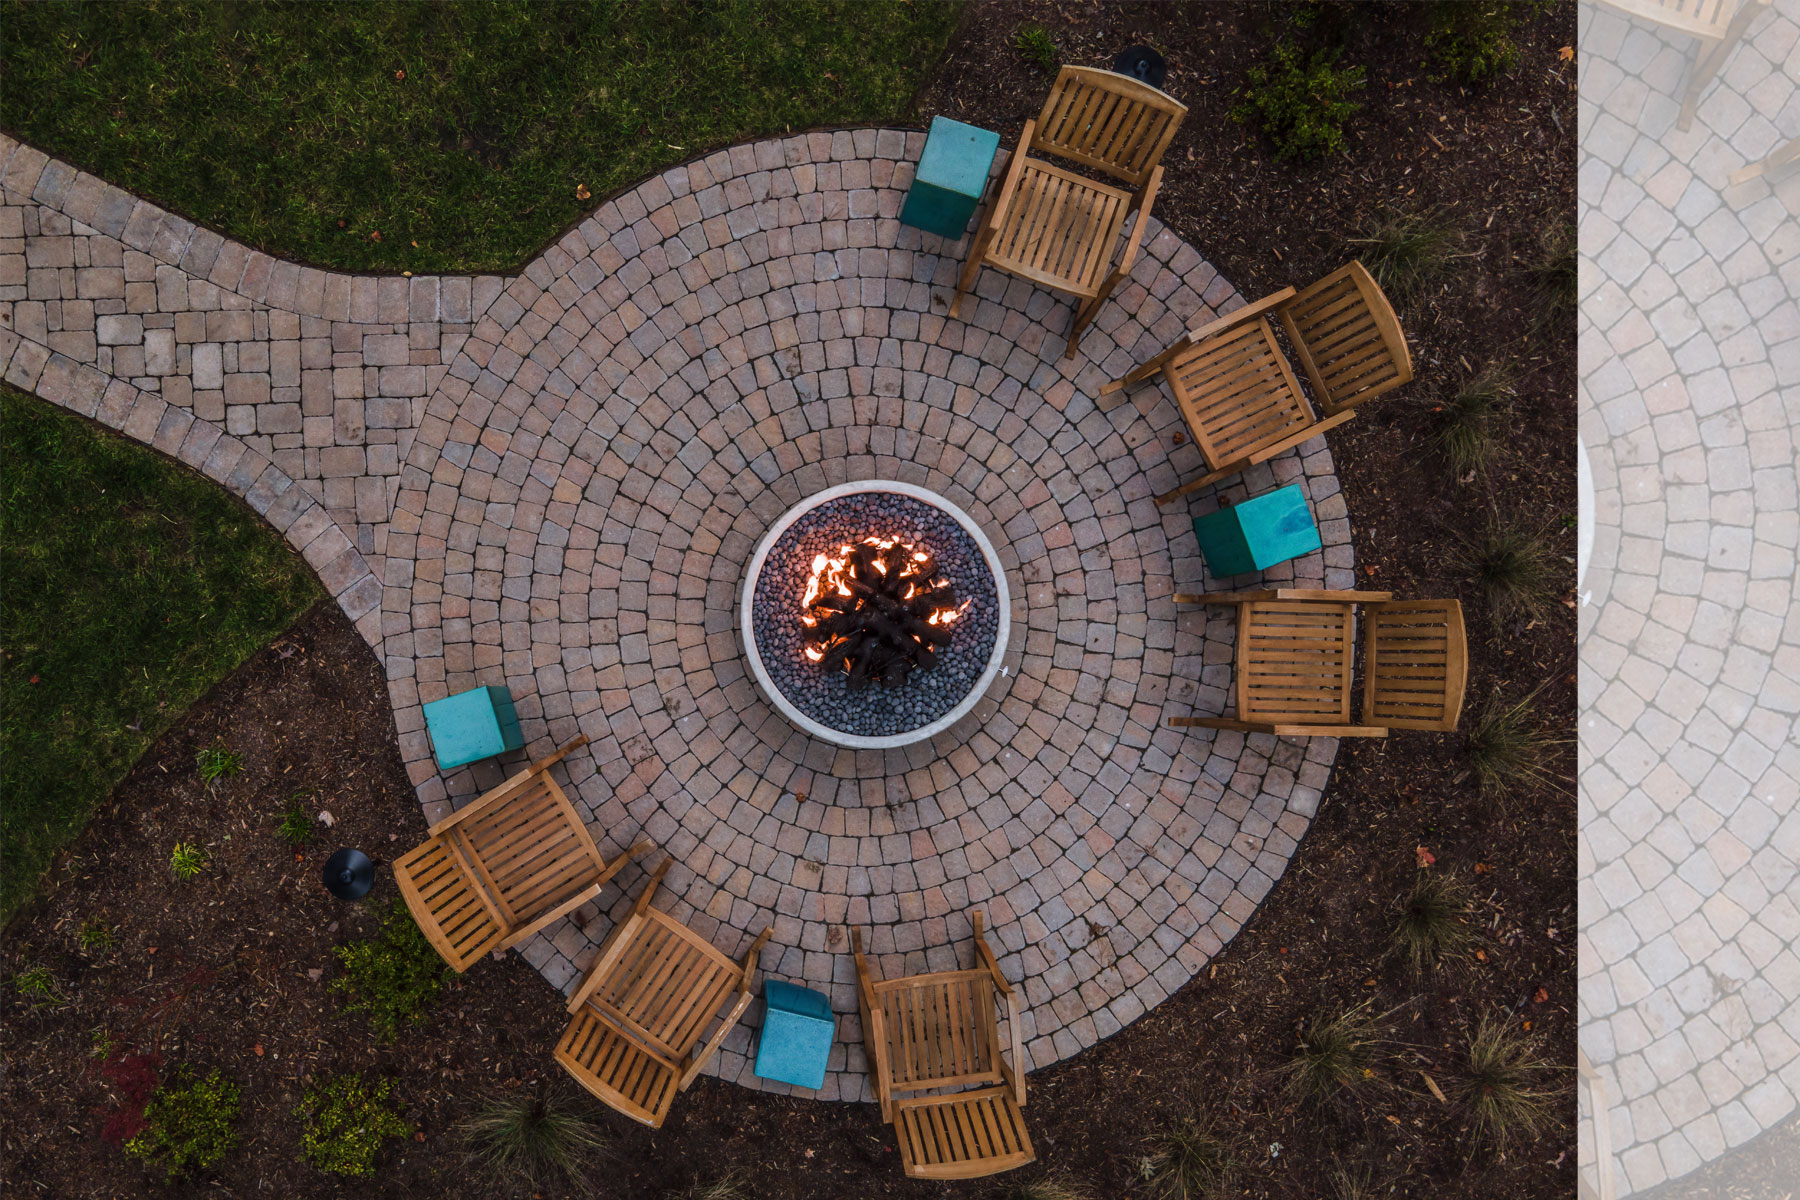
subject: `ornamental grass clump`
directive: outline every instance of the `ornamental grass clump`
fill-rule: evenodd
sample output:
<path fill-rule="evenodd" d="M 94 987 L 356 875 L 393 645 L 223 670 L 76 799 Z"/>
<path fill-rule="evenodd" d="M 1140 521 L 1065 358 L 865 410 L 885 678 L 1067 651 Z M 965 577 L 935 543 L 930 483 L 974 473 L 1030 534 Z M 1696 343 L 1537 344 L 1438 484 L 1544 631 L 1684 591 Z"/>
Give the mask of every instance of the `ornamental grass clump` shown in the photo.
<path fill-rule="evenodd" d="M 1410 210 L 1391 210 L 1364 223 L 1359 235 L 1348 240 L 1358 248 L 1359 259 L 1383 290 L 1404 301 L 1419 295 L 1425 287 L 1441 278 L 1455 259 L 1463 256 L 1463 236 L 1433 208 Z"/>
<path fill-rule="evenodd" d="M 1306 1023 L 1299 1036 L 1299 1043 L 1284 1069 L 1290 1094 L 1300 1100 L 1321 1104 L 1342 1099 L 1377 1081 L 1373 1068 L 1379 1043 L 1378 1022 L 1367 1001 L 1335 1015 L 1319 1017 Z"/>
<path fill-rule="evenodd" d="M 301 1159 L 328 1173 L 350 1177 L 373 1176 L 375 1158 L 387 1140 L 408 1135 L 410 1127 L 390 1101 L 393 1080 L 368 1081 L 359 1073 L 350 1073 L 308 1090 L 294 1112 L 302 1122 Z"/>
<path fill-rule="evenodd" d="M 1495 517 L 1475 534 L 1459 538 L 1450 550 L 1451 565 L 1479 589 L 1496 627 L 1511 619 L 1540 618 L 1548 606 L 1553 582 L 1552 552 L 1542 533 Z"/>
<path fill-rule="evenodd" d="M 1421 872 L 1410 892 L 1402 899 L 1392 941 L 1394 947 L 1415 978 L 1422 977 L 1440 966 L 1466 956 L 1477 937 L 1467 918 L 1473 899 L 1471 889 L 1453 875 Z"/>
<path fill-rule="evenodd" d="M 1538 1055 L 1527 1036 L 1514 1030 L 1509 1023 L 1489 1016 L 1482 1018 L 1470 1036 L 1466 1048 L 1465 1072 L 1455 1089 L 1469 1121 L 1468 1133 L 1478 1145 L 1489 1146 L 1503 1154 L 1510 1148 L 1537 1139 L 1555 1124 L 1554 1091 L 1540 1082 L 1553 1067 Z"/>
<path fill-rule="evenodd" d="M 1158 1138 L 1150 1154 L 1140 1160 L 1140 1173 L 1156 1200 L 1209 1200 L 1226 1195 L 1236 1180 L 1235 1160 L 1228 1143 L 1216 1134 L 1211 1123 L 1190 1119 L 1168 1130 Z"/>
<path fill-rule="evenodd" d="M 1094 1193 L 1068 1176 L 1059 1174 L 1048 1174 L 1035 1179 L 1014 1183 L 1003 1195 L 1003 1200 L 1094 1200 Z"/>
<path fill-rule="evenodd" d="M 212 788 L 221 780 L 237 774 L 242 769 L 243 757 L 241 753 L 228 750 L 222 745 L 216 745 L 198 750 L 196 757 L 197 770 L 202 781 L 207 787 Z"/>
<path fill-rule="evenodd" d="M 1555 750 L 1571 741 L 1546 730 L 1540 710 L 1541 687 L 1512 702 L 1496 690 L 1471 723 L 1464 749 L 1465 769 L 1460 778 L 1474 780 L 1481 795 L 1487 800 L 1502 800 L 1516 790 L 1563 786 L 1562 776 L 1552 769 L 1550 759 Z"/>
<path fill-rule="evenodd" d="M 1512 367 L 1501 362 L 1468 377 L 1453 391 L 1431 409 L 1428 445 L 1460 479 L 1486 472 L 1501 448 L 1501 423 L 1514 393 Z"/>
<path fill-rule="evenodd" d="M 609 1147 L 604 1131 L 560 1089 L 543 1089 L 493 1100 L 460 1127 L 472 1156 L 498 1178 L 537 1190 L 558 1179 L 577 1190 L 585 1190 L 584 1178 Z"/>
<path fill-rule="evenodd" d="M 123 1145 L 127 1153 L 163 1170 L 171 1181 L 211 1167 L 240 1144 L 235 1125 L 240 1109 L 240 1088 L 216 1069 L 203 1077 L 190 1064 L 181 1064 L 171 1077 L 158 1086 L 144 1110 L 144 1126 Z"/>
<path fill-rule="evenodd" d="M 389 908 L 375 937 L 336 947 L 332 950 L 344 972 L 330 983 L 330 990 L 348 994 L 347 1011 L 365 1013 L 379 1041 L 392 1041 L 403 1025 L 421 1023 L 438 998 L 448 970 L 417 926 L 402 900 L 395 898 Z"/>
<path fill-rule="evenodd" d="M 192 843 L 178 842 L 172 849 L 170 861 L 171 874 L 180 882 L 187 882 L 196 877 L 204 868 L 207 856 L 202 848 Z"/>

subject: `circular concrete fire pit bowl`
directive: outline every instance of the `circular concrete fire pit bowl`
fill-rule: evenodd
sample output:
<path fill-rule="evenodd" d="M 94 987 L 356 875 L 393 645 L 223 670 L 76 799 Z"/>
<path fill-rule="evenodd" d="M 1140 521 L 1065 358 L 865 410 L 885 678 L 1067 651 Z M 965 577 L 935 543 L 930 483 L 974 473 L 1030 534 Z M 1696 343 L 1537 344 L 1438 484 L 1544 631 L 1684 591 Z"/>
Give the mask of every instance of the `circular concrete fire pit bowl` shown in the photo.
<path fill-rule="evenodd" d="M 801 731 L 839 746 L 886 750 L 924 740 L 954 726 L 984 695 L 1000 669 L 1010 633 L 1010 596 L 1004 572 L 991 541 L 966 513 L 940 495 L 906 483 L 866 479 L 829 488 L 792 507 L 764 534 L 750 561 L 740 596 L 740 629 L 751 675 L 768 701 Z M 873 587 L 835 582 L 852 575 L 858 564 Z M 892 576 L 903 570 L 910 576 L 901 587 Z"/>

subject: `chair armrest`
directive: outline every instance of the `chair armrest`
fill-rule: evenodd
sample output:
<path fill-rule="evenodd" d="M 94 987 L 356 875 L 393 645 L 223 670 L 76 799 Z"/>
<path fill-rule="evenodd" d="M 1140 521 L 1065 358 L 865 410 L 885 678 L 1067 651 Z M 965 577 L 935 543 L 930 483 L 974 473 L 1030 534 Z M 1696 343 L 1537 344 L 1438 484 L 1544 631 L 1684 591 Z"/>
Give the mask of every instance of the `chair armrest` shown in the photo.
<path fill-rule="evenodd" d="M 1351 603 L 1368 603 L 1392 600 L 1392 593 L 1382 591 L 1336 590 L 1279 588 L 1274 590 L 1273 598 L 1279 600 L 1306 600 Z"/>
<path fill-rule="evenodd" d="M 1024 165 L 1035 130 L 1035 119 L 1026 120 L 1019 140 L 1012 152 L 1001 186 L 984 224 L 990 231 L 998 229 L 1022 175 Z"/>
<path fill-rule="evenodd" d="M 985 968 L 991 975 L 1000 994 L 1010 998 L 1013 994 L 1013 988 L 1000 971 L 997 961 L 983 935 L 983 914 L 978 910 L 972 914 L 973 936 L 978 965 Z"/>
<path fill-rule="evenodd" d="M 1131 208 L 1136 211 L 1137 216 L 1123 256 L 1119 265 L 1113 273 L 1115 280 L 1121 280 L 1129 274 L 1144 238 L 1151 209 L 1161 185 L 1163 170 L 1159 163 L 1152 171 L 1145 185 L 1134 197 Z"/>
<path fill-rule="evenodd" d="M 1195 344 L 1223 332 L 1247 320 L 1258 318 L 1292 299 L 1296 294 L 1296 290 L 1289 286 L 1214 320 L 1203 326 L 1189 329 L 1187 336 Z"/>
<path fill-rule="evenodd" d="M 665 858 L 654 873 L 626 919 L 616 926 L 602 946 L 581 985 L 567 1003 L 568 1012 L 575 1013 L 599 983 L 629 942 L 629 936 L 643 920 L 643 916 L 657 887 L 668 869 L 672 860 Z"/>
<path fill-rule="evenodd" d="M 751 983 L 758 964 L 759 953 L 771 937 L 772 929 L 766 927 L 756 938 L 744 957 L 742 969 L 742 976 L 738 990 L 741 994 L 748 994 L 751 989 Z"/>
<path fill-rule="evenodd" d="M 1172 597 L 1176 604 L 1237 604 L 1276 598 L 1276 592 L 1271 589 L 1246 589 L 1230 592 L 1208 593 L 1177 593 Z"/>

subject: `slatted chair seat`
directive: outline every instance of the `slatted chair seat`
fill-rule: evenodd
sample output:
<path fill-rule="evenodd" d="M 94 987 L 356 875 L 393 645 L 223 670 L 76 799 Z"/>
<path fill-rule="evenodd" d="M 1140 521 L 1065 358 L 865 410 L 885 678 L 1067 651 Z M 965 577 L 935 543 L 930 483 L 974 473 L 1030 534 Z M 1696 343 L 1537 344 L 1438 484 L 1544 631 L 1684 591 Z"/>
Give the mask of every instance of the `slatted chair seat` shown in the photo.
<path fill-rule="evenodd" d="M 630 857 L 649 849 L 642 841 L 610 863 L 602 857 L 585 824 L 549 773 L 549 767 L 588 740 L 582 735 L 429 829 L 428 840 L 395 861 L 395 875 L 403 897 L 425 936 L 450 966 L 462 973 L 485 953 L 514 946 L 593 898 Z"/>
<path fill-rule="evenodd" d="M 1170 717 L 1170 727 L 1202 727 L 1295 736 L 1386 736 L 1390 728 L 1447 731 L 1457 728 L 1466 685 L 1467 649 L 1460 605 L 1456 600 L 1393 601 L 1390 593 L 1296 589 L 1260 589 L 1237 592 L 1174 596 L 1176 603 L 1232 604 L 1237 608 L 1236 717 Z M 1351 712 L 1355 608 L 1363 607 L 1365 676 L 1361 720 L 1354 720 Z"/>
<path fill-rule="evenodd" d="M 734 962 L 676 919 L 650 907 L 650 901 L 671 863 L 662 862 L 625 920 L 612 932 L 568 1006 L 573 1017 L 555 1051 L 555 1058 L 584 1087 L 616 1110 L 656 1129 L 663 1123 L 677 1091 L 685 1090 L 715 1053 L 748 1006 L 757 957 L 770 935 L 766 929 L 756 938 L 742 962 Z"/>
<path fill-rule="evenodd" d="M 983 1175 L 1021 1167 L 1035 1160 L 1021 1110 L 1009 1086 L 995 1086 L 950 1094 L 895 1100 L 893 1123 L 906 1175 L 923 1178 L 955 1179 L 972 1177 L 967 1165 L 979 1162 Z"/>
<path fill-rule="evenodd" d="M 1129 192 L 1099 184 L 1046 163 L 1027 160 L 1011 204 L 1005 209 L 1002 222 L 989 247 L 987 263 L 1052 289 L 1089 297 L 1098 294 L 1133 198 Z"/>
<path fill-rule="evenodd" d="M 1677 124 L 1681 131 L 1690 130 L 1701 93 L 1719 70 L 1755 18 L 1768 8 L 1772 0 L 1599 0 L 1603 4 L 1635 19 L 1695 38 L 1698 42 L 1689 70 Z"/>
<path fill-rule="evenodd" d="M 1402 331 L 1385 296 L 1360 262 L 1350 263 L 1299 292 L 1289 287 L 1193 330 L 1157 356 L 1101 389 L 1104 397 L 1160 373 L 1168 383 L 1209 472 L 1156 498 L 1164 505 L 1293 448 L 1349 420 L 1358 406 L 1412 380 L 1412 367 Z M 1271 317 L 1278 321 L 1313 393 L 1314 407 L 1284 353 Z"/>
<path fill-rule="evenodd" d="M 1162 177 L 1161 158 L 1186 115 L 1187 108 L 1161 92 L 1127 76 L 1091 68 L 1063 66 L 1037 119 L 1026 122 L 999 190 L 977 232 L 948 310 L 952 319 L 960 316 L 964 295 L 971 290 L 984 264 L 1078 298 L 1064 355 L 1073 354 L 1085 327 L 1134 265 Z M 1105 175 L 1125 187 L 1098 182 L 1044 160 L 1048 154 Z M 1128 219 L 1136 218 L 1116 266 L 1113 258 Z"/>
<path fill-rule="evenodd" d="M 982 913 L 971 914 L 978 967 L 876 982 L 869 973 L 860 930 L 851 931 L 864 1033 L 883 1117 L 894 1125 L 906 1175 L 942 1179 L 971 1178 L 1013 1169 L 1036 1159 L 1022 1117 L 1026 1088 L 1016 1066 L 1022 1061 L 1022 1036 L 1016 997 L 982 936 Z M 1004 1003 L 1011 1037 L 1010 1062 L 1002 1049 L 997 1010 Z"/>
<path fill-rule="evenodd" d="M 1245 604 L 1240 622 L 1237 655 L 1238 712 L 1242 720 L 1286 724 L 1346 724 L 1350 723 L 1353 659 L 1353 604 L 1271 600 Z"/>

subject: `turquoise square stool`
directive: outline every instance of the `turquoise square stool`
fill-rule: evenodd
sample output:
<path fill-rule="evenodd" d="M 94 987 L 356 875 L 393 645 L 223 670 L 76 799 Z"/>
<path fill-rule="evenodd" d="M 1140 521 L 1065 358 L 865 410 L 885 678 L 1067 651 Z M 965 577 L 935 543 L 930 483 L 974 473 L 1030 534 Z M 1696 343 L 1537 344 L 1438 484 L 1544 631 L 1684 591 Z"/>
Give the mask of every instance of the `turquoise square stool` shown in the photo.
<path fill-rule="evenodd" d="M 443 771 L 524 747 L 524 740 L 509 692 L 505 687 L 485 686 L 425 704 L 424 716 L 438 766 Z"/>
<path fill-rule="evenodd" d="M 1194 528 L 1203 557 L 1215 577 L 1228 577 L 1258 571 L 1321 548 L 1321 539 L 1300 486 L 1290 485 L 1194 519 Z"/>
<path fill-rule="evenodd" d="M 932 120 L 925 146 L 900 217 L 901 222 L 953 240 L 961 238 L 983 194 L 999 142 L 999 134 L 939 116 Z"/>
<path fill-rule="evenodd" d="M 823 1086 L 829 1054 L 836 1030 L 828 998 L 819 992 L 777 980 L 765 980 L 765 1011 L 754 1069 L 756 1077 L 816 1090 Z"/>

